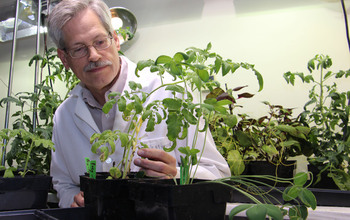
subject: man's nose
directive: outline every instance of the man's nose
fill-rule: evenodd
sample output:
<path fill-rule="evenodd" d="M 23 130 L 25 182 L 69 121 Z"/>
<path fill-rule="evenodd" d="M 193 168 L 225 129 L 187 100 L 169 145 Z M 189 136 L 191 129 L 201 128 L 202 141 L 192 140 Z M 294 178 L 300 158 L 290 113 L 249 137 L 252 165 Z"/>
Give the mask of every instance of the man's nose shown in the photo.
<path fill-rule="evenodd" d="M 95 48 L 95 47 L 91 45 L 92 46 L 88 46 L 88 57 L 89 61 L 94 62 L 100 59 L 101 57 L 101 55 L 99 53 Z"/>

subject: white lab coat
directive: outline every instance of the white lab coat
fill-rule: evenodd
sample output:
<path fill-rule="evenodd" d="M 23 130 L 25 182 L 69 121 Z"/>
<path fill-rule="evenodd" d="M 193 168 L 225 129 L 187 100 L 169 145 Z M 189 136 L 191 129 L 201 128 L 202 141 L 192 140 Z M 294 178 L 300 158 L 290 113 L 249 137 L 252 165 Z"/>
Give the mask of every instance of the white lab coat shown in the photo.
<path fill-rule="evenodd" d="M 57 192 L 60 207 L 70 207 L 74 197 L 80 190 L 79 185 L 79 176 L 86 172 L 85 162 L 84 158 L 87 157 L 97 162 L 96 171 L 108 171 L 112 163 L 101 163 L 97 155 L 91 152 L 90 138 L 95 132 L 101 133 L 82 98 L 82 89 L 81 85 L 77 85 L 72 91 L 70 97 L 61 104 L 57 110 L 54 117 L 53 140 L 56 150 L 52 152 L 51 171 L 50 173 L 53 178 L 54 188 Z M 212 136 L 208 134 L 205 149 L 196 174 L 196 178 L 209 179 L 213 179 L 230 176 L 230 170 L 225 160 L 216 149 Z M 149 92 L 160 85 L 160 81 L 158 76 L 147 69 L 140 72 L 140 78 L 135 76 L 135 72 L 136 65 L 123 56 L 123 65 L 127 64 L 128 74 L 125 90 L 129 90 L 128 81 L 134 81 L 142 84 L 144 92 Z M 146 143 L 151 148 L 157 148 L 162 149 L 164 146 L 169 147 L 171 143 L 166 136 L 167 131 L 165 121 L 155 127 L 155 131 L 150 133 L 145 131 L 145 126 L 142 127 L 138 137 L 142 137 L 142 142 Z M 123 120 L 120 112 L 117 111 L 115 118 L 113 129 L 126 130 L 128 123 Z M 153 94 L 145 104 L 148 104 L 151 100 L 161 99 L 172 96 L 169 91 L 162 89 Z M 116 146 L 116 152 L 110 157 L 118 163 L 121 158 L 123 149 L 119 147 L 121 143 L 117 141 Z M 203 145 L 204 133 L 200 133 L 198 139 L 197 148 L 201 149 Z M 169 153 L 180 162 L 180 154 L 176 149 Z M 188 143 L 192 143 L 192 139 L 194 135 L 194 126 L 189 131 L 188 136 L 190 139 Z M 186 142 L 183 140 L 178 142 L 178 146 L 185 146 Z M 139 168 L 132 164 L 132 170 L 136 172 Z"/>

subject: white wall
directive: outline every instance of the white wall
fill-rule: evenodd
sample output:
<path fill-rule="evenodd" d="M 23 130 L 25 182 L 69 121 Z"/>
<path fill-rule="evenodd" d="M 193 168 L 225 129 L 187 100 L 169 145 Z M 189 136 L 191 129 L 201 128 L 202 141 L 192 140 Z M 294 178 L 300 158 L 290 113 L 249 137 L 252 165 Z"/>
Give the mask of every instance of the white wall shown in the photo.
<path fill-rule="evenodd" d="M 307 99 L 308 87 L 299 83 L 294 87 L 287 85 L 282 76 L 283 72 L 292 71 L 307 72 L 306 63 L 318 53 L 326 54 L 333 58 L 333 71 L 349 69 L 350 55 L 345 36 L 344 22 L 340 3 L 330 2 L 320 5 L 247 14 L 235 14 L 232 6 L 222 1 L 224 7 L 217 6 L 209 13 L 205 11 L 203 17 L 190 20 L 146 27 L 137 29 L 137 37 L 123 47 L 128 49 L 124 52 L 131 60 L 138 61 L 144 59 L 153 59 L 162 54 L 172 55 L 176 52 L 191 46 L 205 48 L 210 41 L 213 46 L 212 51 L 238 62 L 248 62 L 254 64 L 263 76 L 265 82 L 263 91 L 251 99 L 240 100 L 239 104 L 244 105 L 244 112 L 253 115 L 261 115 L 266 113 L 266 109 L 261 102 L 266 100 L 273 104 L 280 104 L 286 107 L 294 107 L 299 109 L 294 112 L 299 111 Z M 30 39 L 19 40 L 21 46 L 18 50 L 21 56 L 16 58 L 15 75 L 13 88 L 15 93 L 24 89 L 31 89 L 33 69 L 27 67 L 28 60 L 34 52 L 34 42 Z M 0 98 L 7 96 L 7 89 L 1 81 L 8 83 L 8 74 L 10 51 L 10 43 L 0 44 L 0 87 Z M 251 72 L 242 71 L 237 73 L 227 81 L 229 88 L 244 85 L 249 85 L 248 90 L 255 94 L 258 88 L 255 77 Z M 4 127 L 5 108 L 0 108 L 0 128 Z M 348 89 L 350 79 L 341 82 L 342 89 Z"/>
<path fill-rule="evenodd" d="M 197 20 L 146 28 L 138 30 L 138 35 L 133 45 L 125 54 L 135 61 L 150 58 L 154 59 L 161 54 L 173 55 L 176 51 L 181 51 L 190 46 L 205 48 L 208 42 L 212 43 L 214 52 L 238 62 L 248 62 L 255 65 L 256 69 L 264 76 L 264 90 L 252 98 L 238 101 L 244 105 L 244 112 L 253 115 L 265 114 L 266 110 L 260 102 L 265 100 L 273 104 L 280 104 L 286 107 L 297 107 L 296 114 L 307 100 L 308 87 L 300 83 L 295 87 L 288 85 L 282 76 L 284 72 L 291 71 L 307 72 L 306 63 L 318 53 L 326 54 L 333 58 L 333 71 L 349 69 L 350 65 L 350 56 L 346 40 L 344 21 L 342 16 L 340 3 L 330 3 L 311 7 L 293 8 L 276 11 L 266 11 L 261 13 L 238 15 L 230 14 L 214 16 L 207 16 Z M 227 79 L 227 83 L 230 88 L 243 85 L 249 85 L 248 90 L 255 94 L 259 86 L 253 73 L 242 71 Z M 344 88 L 350 83 L 350 79 L 341 83 Z"/>

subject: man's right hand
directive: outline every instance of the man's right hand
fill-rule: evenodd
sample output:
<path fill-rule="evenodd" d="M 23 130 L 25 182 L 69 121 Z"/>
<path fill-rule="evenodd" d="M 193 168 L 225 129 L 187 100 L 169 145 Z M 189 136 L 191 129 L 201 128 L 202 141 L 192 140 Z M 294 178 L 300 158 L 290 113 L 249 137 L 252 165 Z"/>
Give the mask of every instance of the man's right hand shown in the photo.
<path fill-rule="evenodd" d="M 71 203 L 71 207 L 84 207 L 84 194 L 81 190 L 79 193 L 74 196 L 74 200 L 72 204 Z"/>

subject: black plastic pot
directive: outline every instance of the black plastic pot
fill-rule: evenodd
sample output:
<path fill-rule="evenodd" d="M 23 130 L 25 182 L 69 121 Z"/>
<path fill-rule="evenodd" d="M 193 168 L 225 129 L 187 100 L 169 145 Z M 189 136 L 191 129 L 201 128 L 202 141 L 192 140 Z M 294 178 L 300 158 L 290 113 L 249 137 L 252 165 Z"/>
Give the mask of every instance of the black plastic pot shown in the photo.
<path fill-rule="evenodd" d="M 85 206 L 89 211 L 90 216 L 94 219 L 124 219 L 131 220 L 136 219 L 149 220 L 171 220 L 210 219 L 221 220 L 225 219 L 226 203 L 230 201 L 232 192 L 230 188 L 221 184 L 199 180 L 190 185 L 176 185 L 172 179 L 168 180 L 150 179 L 131 179 L 121 180 L 117 179 L 107 180 L 108 173 L 98 173 L 96 179 L 92 179 L 85 175 L 80 177 L 80 187 L 84 194 Z"/>
<path fill-rule="evenodd" d="M 269 162 L 265 161 L 251 161 L 248 165 L 248 167 L 246 175 L 268 175 L 280 178 L 293 178 L 296 161 L 287 161 L 282 164 L 278 165 L 277 167 L 273 164 Z M 289 185 L 288 183 L 282 183 L 277 181 L 269 180 L 261 178 L 254 178 L 258 181 L 274 186 L 281 187 L 285 187 Z"/>
<path fill-rule="evenodd" d="M 154 181 L 140 181 L 136 183 L 130 193 L 131 199 L 135 201 L 136 218 L 146 220 L 171 220 L 210 219 L 221 220 L 225 219 L 226 203 L 230 201 L 232 192 L 230 188 L 221 184 L 212 182 L 198 180 L 194 183 L 189 185 L 175 185 L 174 180 L 156 180 Z"/>
<path fill-rule="evenodd" d="M 28 175 L 24 177 L 17 176 L 13 178 L 0 178 L 0 211 L 13 210 L 38 209 L 46 208 L 46 204 L 47 200 L 48 192 L 51 186 L 52 177 L 44 175 Z"/>
<path fill-rule="evenodd" d="M 88 175 L 80 176 L 80 189 L 84 192 L 84 196 L 85 206 L 89 211 L 90 216 L 91 214 L 91 219 L 106 220 L 112 219 L 115 220 L 131 220 L 135 219 L 135 214 L 134 201 L 129 199 L 129 188 L 131 184 L 129 180 L 125 179 L 111 179 L 107 180 L 109 173 L 97 173 L 96 179 L 89 178 Z"/>
<path fill-rule="evenodd" d="M 318 182 L 317 183 L 315 182 L 320 171 L 315 165 L 309 164 L 308 165 L 308 171 L 312 173 L 313 175 L 313 182 L 311 186 L 312 188 L 325 189 L 330 189 L 339 190 L 338 186 L 335 184 L 332 178 L 327 176 L 328 175 L 327 171 L 321 173 L 321 180 Z"/>

